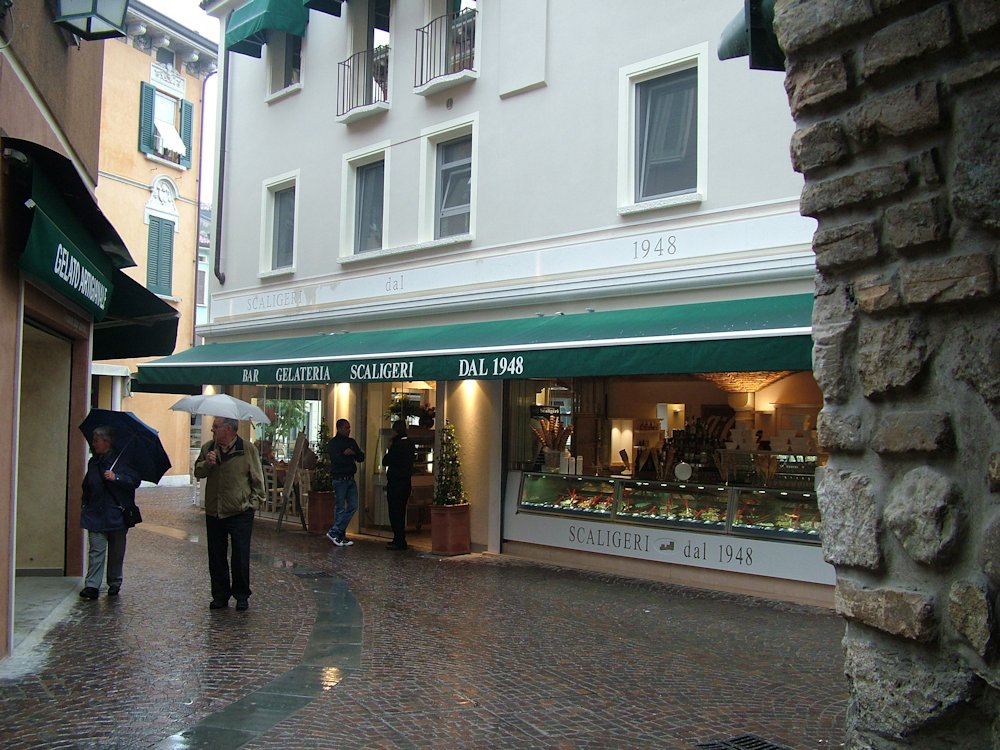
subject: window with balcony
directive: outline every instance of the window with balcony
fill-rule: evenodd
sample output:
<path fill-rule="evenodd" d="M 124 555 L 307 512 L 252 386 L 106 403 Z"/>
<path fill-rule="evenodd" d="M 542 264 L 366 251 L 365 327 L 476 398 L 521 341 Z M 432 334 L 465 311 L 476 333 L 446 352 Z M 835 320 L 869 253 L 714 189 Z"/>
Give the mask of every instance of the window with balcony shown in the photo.
<path fill-rule="evenodd" d="M 149 83 L 141 82 L 140 99 L 139 148 L 145 154 L 169 161 L 182 167 L 189 168 L 191 164 L 191 148 L 193 128 L 193 104 L 161 90 Z"/>
<path fill-rule="evenodd" d="M 707 46 L 699 46 L 622 69 L 619 119 L 619 213 L 628 213 L 697 202 L 704 199 L 706 168 L 706 98 L 703 82 Z"/>
<path fill-rule="evenodd" d="M 449 0 L 445 3 L 440 1 L 431 3 L 431 8 L 437 12 L 445 11 L 416 31 L 416 44 L 414 82 L 416 93 L 426 95 L 460 84 L 477 77 L 476 66 L 476 35 L 477 13 L 476 0 Z"/>
<path fill-rule="evenodd" d="M 363 21 L 355 25 L 356 31 L 353 38 L 353 48 L 357 51 L 338 65 L 337 114 L 338 121 L 345 124 L 376 114 L 389 108 L 389 78 L 391 39 L 389 22 L 391 9 L 389 0 L 368 0 L 350 3 L 350 15 Z"/>
<path fill-rule="evenodd" d="M 298 179 L 298 171 L 277 177 L 265 185 L 262 216 L 264 220 L 261 269 L 264 274 L 275 272 L 282 273 L 294 271 L 297 215 L 296 210 L 296 187 Z"/>

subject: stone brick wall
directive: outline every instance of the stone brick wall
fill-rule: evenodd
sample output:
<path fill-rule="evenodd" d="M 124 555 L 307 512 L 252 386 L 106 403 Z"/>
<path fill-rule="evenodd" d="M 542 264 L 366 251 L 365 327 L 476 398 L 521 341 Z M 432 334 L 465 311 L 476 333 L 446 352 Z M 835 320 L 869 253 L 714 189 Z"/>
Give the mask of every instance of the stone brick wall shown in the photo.
<path fill-rule="evenodd" d="M 786 89 L 797 128 L 790 147 L 794 166 L 806 176 L 800 211 L 817 219 L 814 370 L 825 397 L 818 427 L 830 459 L 817 484 L 824 521 L 823 554 L 838 570 L 837 609 L 846 618 L 846 672 L 851 691 L 847 744 L 853 748 L 1000 748 L 1000 681 L 998 613 L 1000 585 L 1000 102 L 1000 0 L 776 0 L 775 29 L 788 58 Z"/>

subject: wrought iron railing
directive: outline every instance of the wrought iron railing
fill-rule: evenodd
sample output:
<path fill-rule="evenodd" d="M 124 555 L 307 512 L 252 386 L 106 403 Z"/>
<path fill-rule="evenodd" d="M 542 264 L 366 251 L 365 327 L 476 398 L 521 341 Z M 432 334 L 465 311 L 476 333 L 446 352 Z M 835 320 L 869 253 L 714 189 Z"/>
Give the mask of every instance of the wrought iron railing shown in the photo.
<path fill-rule="evenodd" d="M 337 113 L 340 117 L 357 108 L 388 101 L 388 88 L 389 46 L 381 46 L 373 49 L 364 50 L 355 54 L 338 64 L 338 98 Z"/>
<path fill-rule="evenodd" d="M 416 30 L 415 75 L 415 86 L 420 87 L 437 78 L 465 70 L 474 70 L 475 61 L 474 57 L 477 10 L 467 9 L 460 12 L 437 17 L 425 26 Z"/>

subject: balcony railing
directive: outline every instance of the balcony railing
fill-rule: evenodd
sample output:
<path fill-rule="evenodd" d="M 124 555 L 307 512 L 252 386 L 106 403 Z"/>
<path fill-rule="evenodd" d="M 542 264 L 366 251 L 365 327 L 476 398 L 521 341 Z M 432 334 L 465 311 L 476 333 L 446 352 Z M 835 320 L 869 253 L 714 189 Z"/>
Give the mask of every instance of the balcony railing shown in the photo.
<path fill-rule="evenodd" d="M 376 48 L 362 51 L 355 54 L 338 64 L 338 96 L 337 115 L 342 116 L 354 109 L 388 101 L 388 88 L 389 46 L 381 46 Z"/>
<path fill-rule="evenodd" d="M 425 26 L 416 30 L 415 87 L 420 87 L 437 78 L 467 70 L 473 70 L 475 62 L 474 57 L 477 10 L 467 9 L 457 13 L 444 15 L 433 20 Z"/>

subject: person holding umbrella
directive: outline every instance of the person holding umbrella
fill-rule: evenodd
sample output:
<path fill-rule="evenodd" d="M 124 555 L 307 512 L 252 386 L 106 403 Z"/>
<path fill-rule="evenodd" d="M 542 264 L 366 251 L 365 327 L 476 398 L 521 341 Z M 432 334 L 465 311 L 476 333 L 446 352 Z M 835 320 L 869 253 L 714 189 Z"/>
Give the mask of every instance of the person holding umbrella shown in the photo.
<path fill-rule="evenodd" d="M 140 477 L 114 453 L 115 431 L 111 426 L 103 425 L 93 429 L 91 441 L 92 453 L 83 483 L 83 505 L 81 515 L 81 527 L 88 531 L 89 551 L 85 587 L 79 592 L 82 598 L 93 600 L 98 598 L 106 565 L 107 571 L 108 596 L 118 596 L 122 583 L 127 531 L 129 527 L 126 514 L 131 518 L 139 518 L 135 502 L 135 490 L 140 484 Z"/>
<path fill-rule="evenodd" d="M 214 417 L 212 427 L 213 439 L 203 445 L 195 464 L 194 475 L 200 479 L 206 479 L 205 498 L 206 534 L 212 599 L 209 606 L 213 610 L 227 608 L 230 597 L 236 598 L 236 610 L 245 611 L 249 608 L 250 586 L 250 547 L 255 510 L 265 499 L 264 476 L 259 454 L 252 442 L 244 440 L 237 435 L 239 423 L 235 418 Z"/>

